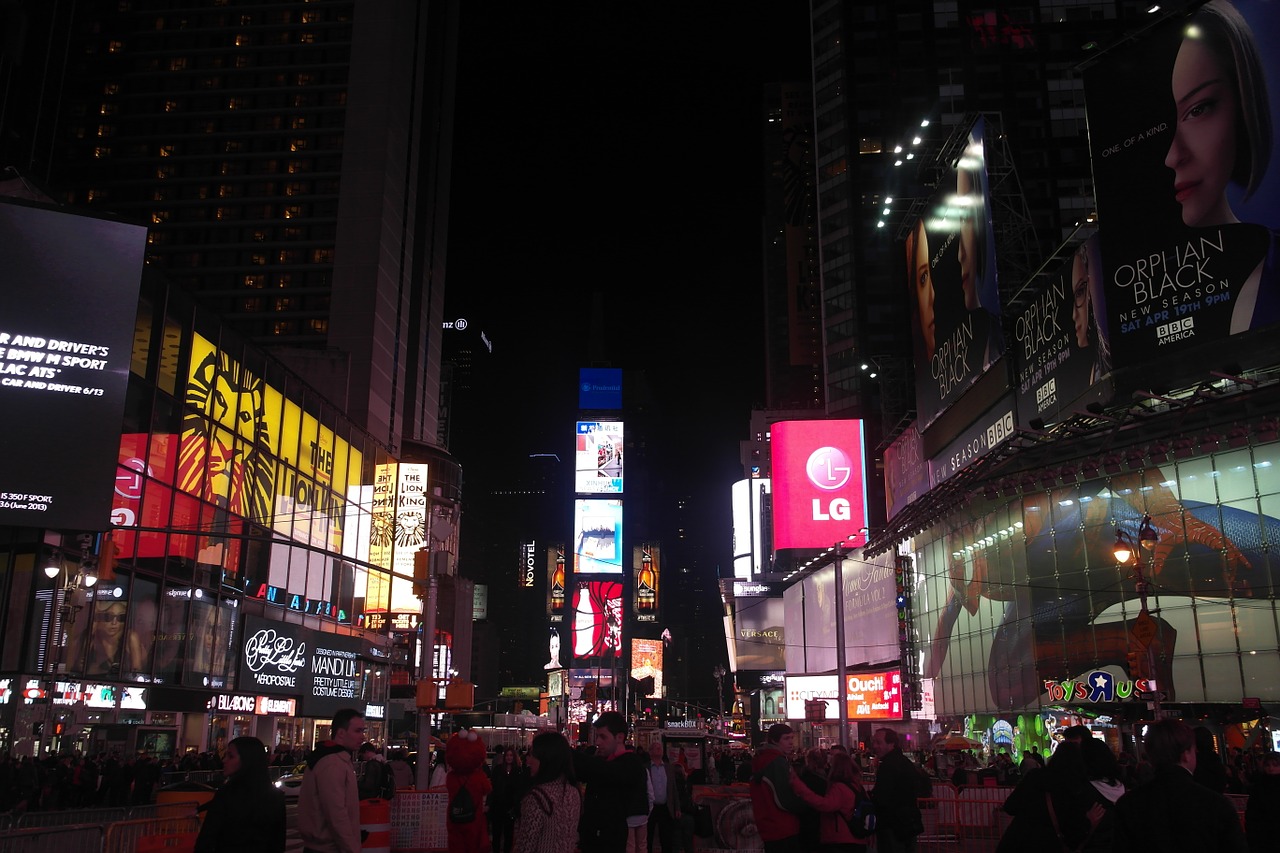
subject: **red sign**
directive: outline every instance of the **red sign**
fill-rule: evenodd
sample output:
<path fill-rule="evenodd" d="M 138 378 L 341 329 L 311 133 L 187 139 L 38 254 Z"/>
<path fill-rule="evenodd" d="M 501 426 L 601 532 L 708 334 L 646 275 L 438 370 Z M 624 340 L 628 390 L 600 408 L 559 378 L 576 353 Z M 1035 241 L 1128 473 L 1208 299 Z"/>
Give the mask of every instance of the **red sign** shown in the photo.
<path fill-rule="evenodd" d="M 846 677 L 847 688 L 846 693 L 848 720 L 899 720 L 903 718 L 900 669 L 895 669 L 885 672 L 850 675 Z"/>
<path fill-rule="evenodd" d="M 802 548 L 826 548 L 838 542 L 864 543 L 862 531 L 867 525 L 863 424 L 861 420 L 829 420 L 825 421 L 780 421 L 771 426 L 771 438 L 774 544 L 775 549 Z"/>

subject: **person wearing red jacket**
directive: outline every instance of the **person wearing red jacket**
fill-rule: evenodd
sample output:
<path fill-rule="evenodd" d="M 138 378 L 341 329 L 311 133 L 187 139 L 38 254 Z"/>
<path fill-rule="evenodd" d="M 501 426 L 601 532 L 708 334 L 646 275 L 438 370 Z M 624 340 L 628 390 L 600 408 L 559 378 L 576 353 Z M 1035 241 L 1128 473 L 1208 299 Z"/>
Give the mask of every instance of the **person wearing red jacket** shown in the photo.
<path fill-rule="evenodd" d="M 828 785 L 825 796 L 818 796 L 802 783 L 795 784 L 794 790 L 803 800 L 820 813 L 818 839 L 819 849 L 825 851 L 848 850 L 848 845 L 869 845 L 870 835 L 860 838 L 854 835 L 849 825 L 855 806 L 858 793 L 863 791 L 851 758 L 847 753 L 832 751 L 827 779 Z"/>
<path fill-rule="evenodd" d="M 751 764 L 750 793 L 755 822 L 766 853 L 801 853 L 800 823 L 798 815 L 802 807 L 802 800 L 795 792 L 794 785 L 801 784 L 795 774 L 788 757 L 794 749 L 794 735 L 792 729 L 783 722 L 771 726 L 767 732 L 765 745 L 758 751 Z"/>

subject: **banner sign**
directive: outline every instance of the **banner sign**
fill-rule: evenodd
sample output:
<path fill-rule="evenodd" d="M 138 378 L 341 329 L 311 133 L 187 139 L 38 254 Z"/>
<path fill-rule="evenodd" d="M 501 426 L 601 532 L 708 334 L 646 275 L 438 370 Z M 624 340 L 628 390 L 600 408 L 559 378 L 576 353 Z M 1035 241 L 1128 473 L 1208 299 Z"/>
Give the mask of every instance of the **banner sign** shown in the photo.
<path fill-rule="evenodd" d="M 362 707 L 363 661 L 364 644 L 359 638 L 309 630 L 296 625 L 270 621 L 254 616 L 246 616 L 242 643 L 238 685 L 241 690 L 262 691 L 270 695 L 299 697 L 302 704 L 301 712 L 307 716 L 325 717 L 345 707 Z"/>

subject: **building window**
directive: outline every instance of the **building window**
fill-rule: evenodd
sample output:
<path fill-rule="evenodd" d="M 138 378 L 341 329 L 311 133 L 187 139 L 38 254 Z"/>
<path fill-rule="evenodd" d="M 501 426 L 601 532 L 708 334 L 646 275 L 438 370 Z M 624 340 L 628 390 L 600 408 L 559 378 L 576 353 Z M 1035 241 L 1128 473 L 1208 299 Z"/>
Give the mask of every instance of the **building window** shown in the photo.
<path fill-rule="evenodd" d="M 168 70 L 176 72 L 186 70 L 187 66 L 187 59 L 184 57 L 173 57 L 169 63 Z"/>

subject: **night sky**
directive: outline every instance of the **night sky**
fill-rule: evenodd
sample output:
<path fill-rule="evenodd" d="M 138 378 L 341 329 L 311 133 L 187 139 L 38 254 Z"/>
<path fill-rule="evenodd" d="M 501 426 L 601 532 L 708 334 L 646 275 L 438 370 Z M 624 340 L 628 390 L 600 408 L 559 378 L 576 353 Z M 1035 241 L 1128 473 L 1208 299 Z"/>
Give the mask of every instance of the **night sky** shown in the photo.
<path fill-rule="evenodd" d="M 647 370 L 660 409 L 679 420 L 687 439 L 672 446 L 663 474 L 720 504 L 710 530 L 690 532 L 729 561 L 728 486 L 741 476 L 737 443 L 746 437 L 750 410 L 763 402 L 761 214 L 763 190 L 762 85 L 808 77 L 807 4 L 667 4 L 566 4 L 518 4 L 501 10 L 464 3 L 461 26 L 446 315 L 465 316 L 490 334 L 502 378 L 492 399 L 497 414 L 518 402 L 519 418 L 502 417 L 493 439 L 534 451 L 569 447 L 565 426 L 574 416 L 576 369 L 600 358 L 619 368 Z M 593 299 L 600 305 L 596 350 L 588 345 Z"/>

